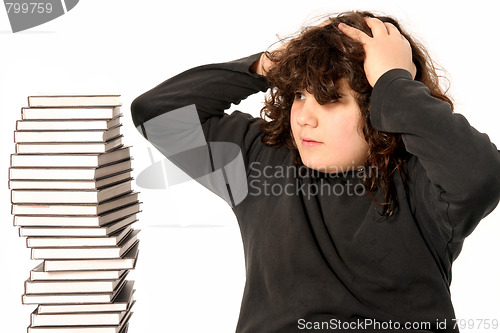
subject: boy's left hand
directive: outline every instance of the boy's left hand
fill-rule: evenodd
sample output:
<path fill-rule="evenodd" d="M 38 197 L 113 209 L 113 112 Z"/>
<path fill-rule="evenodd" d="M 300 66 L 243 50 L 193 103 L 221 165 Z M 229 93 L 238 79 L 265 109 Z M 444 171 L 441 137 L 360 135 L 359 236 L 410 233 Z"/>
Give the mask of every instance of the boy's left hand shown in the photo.
<path fill-rule="evenodd" d="M 399 68 L 404 69 L 410 72 L 414 79 L 416 74 L 416 67 L 412 60 L 412 51 L 409 43 L 394 25 L 380 21 L 379 19 L 366 17 L 365 19 L 372 32 L 373 37 L 368 36 L 367 34 L 355 28 L 342 23 L 337 27 L 348 36 L 358 41 L 363 45 L 366 55 L 364 63 L 364 68 L 366 76 L 370 85 L 374 87 L 378 79 L 386 72 L 392 69 Z"/>

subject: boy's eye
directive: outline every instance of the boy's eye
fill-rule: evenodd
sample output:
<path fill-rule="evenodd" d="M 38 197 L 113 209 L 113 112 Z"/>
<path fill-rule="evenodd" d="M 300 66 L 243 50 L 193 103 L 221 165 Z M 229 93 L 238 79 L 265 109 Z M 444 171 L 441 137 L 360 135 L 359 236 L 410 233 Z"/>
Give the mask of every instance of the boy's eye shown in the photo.
<path fill-rule="evenodd" d="M 338 95 L 331 99 L 329 103 L 337 103 L 341 101 L 342 101 L 342 100 L 345 95 L 343 94 L 338 94 Z"/>
<path fill-rule="evenodd" d="M 296 92 L 294 95 L 294 99 L 296 100 L 300 100 L 305 99 L 305 95 L 304 94 L 300 92 Z"/>

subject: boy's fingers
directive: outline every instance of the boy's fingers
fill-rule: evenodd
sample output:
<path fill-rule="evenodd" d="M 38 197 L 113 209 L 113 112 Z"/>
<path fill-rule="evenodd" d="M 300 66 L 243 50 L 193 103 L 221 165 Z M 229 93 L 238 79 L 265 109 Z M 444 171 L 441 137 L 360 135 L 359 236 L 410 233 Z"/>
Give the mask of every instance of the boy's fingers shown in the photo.
<path fill-rule="evenodd" d="M 318 24 L 317 27 L 323 27 L 332 23 L 332 22 L 331 18 L 329 18 L 325 20 Z"/>
<path fill-rule="evenodd" d="M 387 28 L 385 24 L 380 20 L 375 18 L 367 17 L 365 17 L 365 21 L 370 28 L 372 32 L 373 37 L 386 35 L 389 33 Z"/>
<path fill-rule="evenodd" d="M 370 37 L 363 32 L 356 28 L 347 25 L 341 22 L 338 26 L 339 30 L 340 30 L 345 34 L 351 38 L 363 44 L 365 44 L 369 41 Z"/>
<path fill-rule="evenodd" d="M 391 23 L 387 22 L 384 22 L 384 24 L 386 28 L 388 34 L 391 35 L 396 35 L 400 34 L 399 30 Z"/>

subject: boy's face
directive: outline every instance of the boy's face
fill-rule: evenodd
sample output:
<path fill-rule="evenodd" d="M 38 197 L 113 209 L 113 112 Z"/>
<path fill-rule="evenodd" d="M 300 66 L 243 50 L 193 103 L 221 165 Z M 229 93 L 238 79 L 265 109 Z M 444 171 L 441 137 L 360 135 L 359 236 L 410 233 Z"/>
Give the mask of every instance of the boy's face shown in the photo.
<path fill-rule="evenodd" d="M 309 168 L 329 173 L 334 173 L 357 169 L 363 166 L 368 156 L 368 144 L 365 139 L 362 130 L 361 112 L 352 91 L 345 82 L 341 79 L 339 92 L 343 95 L 339 100 L 322 105 L 317 102 L 313 95 L 304 90 L 296 93 L 292 106 L 290 118 L 292 133 L 303 163 Z"/>

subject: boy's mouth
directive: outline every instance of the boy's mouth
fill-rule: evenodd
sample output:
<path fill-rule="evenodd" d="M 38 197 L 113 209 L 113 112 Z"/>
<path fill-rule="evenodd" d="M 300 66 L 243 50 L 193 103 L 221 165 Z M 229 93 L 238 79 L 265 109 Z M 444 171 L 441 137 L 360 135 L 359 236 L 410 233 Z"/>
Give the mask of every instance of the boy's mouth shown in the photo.
<path fill-rule="evenodd" d="M 308 137 L 301 137 L 302 143 L 303 146 L 308 147 L 314 147 L 319 145 L 323 143 Z"/>

